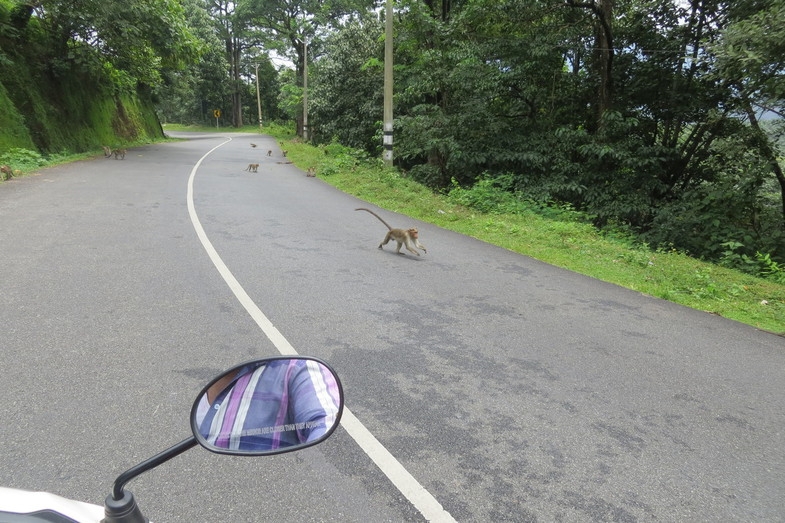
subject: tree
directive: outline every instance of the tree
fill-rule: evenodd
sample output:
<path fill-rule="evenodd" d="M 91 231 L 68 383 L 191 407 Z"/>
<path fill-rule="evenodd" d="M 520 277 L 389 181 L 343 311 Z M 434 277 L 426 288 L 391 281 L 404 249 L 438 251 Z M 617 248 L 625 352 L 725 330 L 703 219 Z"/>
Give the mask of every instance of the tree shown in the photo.
<path fill-rule="evenodd" d="M 564 10 L 547 2 L 489 1 L 476 0 L 471 2 L 453 2 L 446 11 L 443 4 L 412 2 L 402 11 L 396 42 L 396 110 L 397 118 L 396 147 L 399 164 L 419 180 L 439 188 L 449 187 L 453 180 L 469 185 L 484 173 L 527 172 L 541 169 L 545 162 L 532 143 L 562 118 L 573 119 L 578 111 L 568 94 L 558 92 L 562 87 L 572 92 L 573 82 L 560 83 L 563 73 Z"/>
<path fill-rule="evenodd" d="M 310 109 L 313 120 L 311 127 L 314 131 L 312 135 L 314 141 L 323 143 L 336 139 L 344 145 L 365 150 L 376 157 L 380 154 L 381 141 L 379 137 L 383 103 L 383 43 L 381 39 L 383 32 L 382 21 L 374 14 L 347 22 L 329 35 L 324 43 L 324 55 L 314 62 Z"/>
<path fill-rule="evenodd" d="M 291 59 L 295 65 L 298 86 L 302 86 L 307 57 L 312 60 L 321 54 L 320 45 L 328 29 L 358 12 L 364 12 L 373 4 L 373 0 L 333 0 L 329 2 L 323 2 L 319 0 L 246 0 L 238 10 L 243 18 L 259 33 L 259 37 L 265 46 Z M 298 121 L 298 134 L 302 135 L 302 122 Z"/>
<path fill-rule="evenodd" d="M 178 69 L 197 58 L 198 43 L 187 27 L 182 7 L 177 0 L 129 0 L 124 2 L 91 0 L 74 4 L 64 0 L 42 0 L 38 3 L 26 5 L 34 6 L 31 15 L 40 19 L 49 28 L 53 44 L 49 51 L 54 62 L 61 67 L 67 67 L 67 61 L 79 58 L 84 61 L 91 61 L 84 44 L 97 53 L 98 57 L 129 76 L 126 83 L 133 90 L 138 82 L 153 87 L 161 82 L 161 71 L 165 69 Z M 100 65 L 95 65 L 96 70 L 102 69 Z"/>
<path fill-rule="evenodd" d="M 780 119 L 785 117 L 785 16 L 785 1 L 774 0 L 764 9 L 743 13 L 745 5 L 737 6 L 741 18 L 728 26 L 722 33 L 722 39 L 711 48 L 718 56 L 718 76 L 735 87 L 739 102 L 757 136 L 757 145 L 762 156 L 767 160 L 780 188 L 783 221 L 782 226 L 785 233 L 785 175 L 779 161 L 782 154 L 778 150 L 778 142 L 772 139 L 761 127 L 758 114 L 764 112 L 776 114 Z"/>
<path fill-rule="evenodd" d="M 168 120 L 184 123 L 205 123 L 212 115 L 212 110 L 223 107 L 224 101 L 230 98 L 227 80 L 229 68 L 224 51 L 224 45 L 218 36 L 214 19 L 209 16 L 204 0 L 184 0 L 183 5 L 188 25 L 200 44 L 200 59 L 189 63 L 183 70 L 169 71 L 164 76 L 164 83 L 158 90 L 158 109 L 162 117 Z"/>
<path fill-rule="evenodd" d="M 231 115 L 232 126 L 239 127 L 243 126 L 242 96 L 243 84 L 242 78 L 241 80 L 243 52 L 251 47 L 253 43 L 249 41 L 246 29 L 247 21 L 241 14 L 237 13 L 237 3 L 232 0 L 206 0 L 207 9 L 214 21 L 219 37 L 224 44 L 226 61 L 229 68 L 229 75 Z"/>

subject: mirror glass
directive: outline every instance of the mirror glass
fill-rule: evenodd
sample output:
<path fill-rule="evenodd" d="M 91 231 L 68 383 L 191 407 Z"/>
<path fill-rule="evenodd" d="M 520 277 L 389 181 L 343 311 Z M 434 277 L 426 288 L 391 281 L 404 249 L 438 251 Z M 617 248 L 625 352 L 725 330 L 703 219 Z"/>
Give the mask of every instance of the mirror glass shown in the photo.
<path fill-rule="evenodd" d="M 326 363 L 307 357 L 277 357 L 250 362 L 231 369 L 212 380 L 197 397 L 191 415 L 191 426 L 197 441 L 211 451 L 227 454 L 258 455 L 283 453 L 313 445 L 329 437 L 339 423 L 343 407 L 343 391 L 337 375 Z"/>

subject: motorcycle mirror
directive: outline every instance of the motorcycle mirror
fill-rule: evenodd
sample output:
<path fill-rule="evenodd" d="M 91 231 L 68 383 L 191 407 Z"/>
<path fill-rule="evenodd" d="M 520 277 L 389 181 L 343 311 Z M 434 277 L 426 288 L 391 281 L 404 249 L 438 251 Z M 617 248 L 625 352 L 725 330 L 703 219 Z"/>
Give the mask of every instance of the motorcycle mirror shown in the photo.
<path fill-rule="evenodd" d="M 276 357 L 253 361 L 232 368 L 213 379 L 197 396 L 191 412 L 191 427 L 197 442 L 212 452 L 235 455 L 269 455 L 294 451 L 320 443 L 330 436 L 339 424 L 344 404 L 342 385 L 336 373 L 325 363 L 315 358 L 298 356 L 294 357 Z"/>

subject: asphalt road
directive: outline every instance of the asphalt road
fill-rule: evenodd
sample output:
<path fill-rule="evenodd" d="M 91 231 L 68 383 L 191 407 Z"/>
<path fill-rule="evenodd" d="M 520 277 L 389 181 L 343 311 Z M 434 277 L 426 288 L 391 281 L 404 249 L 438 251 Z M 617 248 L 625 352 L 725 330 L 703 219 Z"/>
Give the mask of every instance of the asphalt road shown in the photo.
<path fill-rule="evenodd" d="M 378 211 L 393 226 L 417 225 L 429 253 L 419 258 L 376 249 L 386 230 L 373 216 L 352 210 L 363 204 L 286 163 L 271 137 L 213 134 L 129 150 L 125 160 L 99 158 L 44 170 L 38 175 L 0 183 L 0 375 L 4 396 L 0 409 L 0 485 L 55 493 L 101 505 L 117 474 L 188 436 L 188 411 L 202 385 L 221 370 L 248 359 L 279 354 L 280 340 L 270 339 L 223 279 L 198 237 L 188 209 L 188 184 L 193 172 L 193 208 L 207 238 L 242 289 L 295 351 L 324 359 L 336 369 L 344 385 L 348 409 L 411 479 L 393 481 L 367 453 L 368 442 L 342 427 L 326 443 L 297 453 L 265 458 L 221 457 L 196 448 L 128 483 L 145 514 L 157 522 L 300 521 L 422 521 L 426 518 L 410 494 L 420 489 L 456 521 L 785 521 L 785 339 L 735 322 L 668 303 L 563 270 L 391 212 Z M 259 173 L 244 172 L 247 164 L 259 162 Z"/>

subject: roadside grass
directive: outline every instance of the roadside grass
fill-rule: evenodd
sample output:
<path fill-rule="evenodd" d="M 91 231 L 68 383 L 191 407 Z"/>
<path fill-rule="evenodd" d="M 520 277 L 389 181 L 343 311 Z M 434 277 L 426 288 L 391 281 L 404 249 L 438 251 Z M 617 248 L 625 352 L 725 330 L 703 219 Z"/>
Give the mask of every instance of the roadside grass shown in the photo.
<path fill-rule="evenodd" d="M 0 182 L 14 178 L 19 178 L 34 174 L 44 167 L 49 167 L 97 157 L 104 158 L 104 152 L 101 147 L 93 150 L 79 153 L 74 153 L 67 151 L 43 155 L 36 151 L 19 148 L 13 148 L 0 154 L 0 165 L 8 165 L 14 174 L 10 178 L 0 174 Z M 146 140 L 142 141 L 128 142 L 122 146 L 128 149 L 136 146 L 147 145 L 152 141 Z M 176 141 L 176 139 L 167 138 L 159 141 Z"/>
<path fill-rule="evenodd" d="M 91 153 L 68 153 L 66 152 L 44 156 L 34 151 L 19 148 L 15 148 L 0 154 L 0 165 L 8 165 L 13 174 L 11 178 L 17 178 L 29 175 L 44 167 L 68 163 L 89 158 L 95 154 Z M 4 181 L 10 177 L 0 174 L 0 182 Z"/>
<path fill-rule="evenodd" d="M 285 144 L 289 159 L 303 171 L 313 166 L 318 178 L 343 191 L 382 208 L 409 216 L 551 264 L 652 296 L 717 315 L 785 336 L 785 285 L 698 260 L 674 251 L 655 251 L 636 244 L 627 238 L 604 235 L 573 213 L 533 209 L 516 209 L 512 212 L 498 211 L 482 212 L 457 202 L 455 197 L 436 193 L 388 168 L 378 158 L 366 158 L 337 144 L 316 147 L 303 143 L 285 126 L 267 124 L 262 131 Z M 169 125 L 163 129 L 202 132 L 216 132 L 214 127 Z M 239 129 L 221 128 L 218 132 L 260 133 L 258 126 L 247 126 Z M 79 159 L 87 155 L 58 158 L 60 164 L 64 158 Z M 436 256 L 439 249 L 431 247 L 430 251 Z"/>

